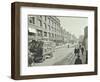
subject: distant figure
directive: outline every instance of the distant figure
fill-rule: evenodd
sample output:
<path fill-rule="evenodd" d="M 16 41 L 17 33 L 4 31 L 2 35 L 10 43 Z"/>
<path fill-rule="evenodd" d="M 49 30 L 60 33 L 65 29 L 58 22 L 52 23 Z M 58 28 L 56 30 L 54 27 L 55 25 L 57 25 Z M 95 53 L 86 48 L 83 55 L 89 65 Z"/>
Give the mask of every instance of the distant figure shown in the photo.
<path fill-rule="evenodd" d="M 79 45 L 79 48 L 81 48 L 81 45 Z"/>
<path fill-rule="evenodd" d="M 82 54 L 83 56 L 84 50 L 83 46 L 81 49 Z"/>
<path fill-rule="evenodd" d="M 79 57 L 80 50 L 81 49 L 77 48 L 77 53 Z"/>
<path fill-rule="evenodd" d="M 74 53 L 76 57 L 77 54 L 77 48 L 75 46 Z"/>
<path fill-rule="evenodd" d="M 69 49 L 69 44 L 68 47 Z"/>
<path fill-rule="evenodd" d="M 88 61 L 88 50 L 86 50 L 86 62 L 85 62 L 87 65 Z"/>
<path fill-rule="evenodd" d="M 78 55 L 75 61 L 75 64 L 82 64 L 82 60 L 81 60 L 79 55 Z"/>

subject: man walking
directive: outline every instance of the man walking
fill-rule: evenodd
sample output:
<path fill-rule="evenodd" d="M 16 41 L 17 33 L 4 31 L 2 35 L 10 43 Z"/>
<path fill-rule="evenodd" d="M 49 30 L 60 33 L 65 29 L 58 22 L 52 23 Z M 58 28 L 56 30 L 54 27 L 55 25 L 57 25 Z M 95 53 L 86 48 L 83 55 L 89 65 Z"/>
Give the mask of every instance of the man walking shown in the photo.
<path fill-rule="evenodd" d="M 79 55 L 78 55 L 75 61 L 75 64 L 82 64 L 82 60 L 81 60 Z"/>
<path fill-rule="evenodd" d="M 81 49 L 77 48 L 77 53 L 79 57 L 80 50 Z"/>
<path fill-rule="evenodd" d="M 77 54 L 77 48 L 75 46 L 74 53 L 76 57 Z"/>
<path fill-rule="evenodd" d="M 84 50 L 83 46 L 81 49 L 82 54 L 83 56 Z"/>

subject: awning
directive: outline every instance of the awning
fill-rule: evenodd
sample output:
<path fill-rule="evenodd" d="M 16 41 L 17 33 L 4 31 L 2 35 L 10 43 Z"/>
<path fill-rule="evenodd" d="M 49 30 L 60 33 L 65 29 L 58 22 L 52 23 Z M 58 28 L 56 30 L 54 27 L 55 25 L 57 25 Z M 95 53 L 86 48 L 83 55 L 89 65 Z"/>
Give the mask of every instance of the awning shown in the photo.
<path fill-rule="evenodd" d="M 36 29 L 32 28 L 29 27 L 28 31 L 29 29 L 29 32 L 33 33 L 37 33 Z"/>

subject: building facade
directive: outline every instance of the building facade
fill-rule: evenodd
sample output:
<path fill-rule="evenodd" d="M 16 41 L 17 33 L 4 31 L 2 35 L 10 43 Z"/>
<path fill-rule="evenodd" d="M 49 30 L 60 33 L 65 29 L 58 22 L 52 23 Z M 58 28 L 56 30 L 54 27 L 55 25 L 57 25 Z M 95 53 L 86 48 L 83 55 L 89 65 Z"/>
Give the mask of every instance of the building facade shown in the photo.
<path fill-rule="evenodd" d="M 58 43 L 62 42 L 63 38 L 62 37 L 62 28 L 60 24 L 60 21 L 57 17 L 53 16 L 47 16 L 33 15 L 29 15 L 28 18 L 28 26 L 29 40 L 33 39 L 38 40 L 46 40 L 53 41 L 57 43 Z"/>
<path fill-rule="evenodd" d="M 35 40 L 33 39 L 38 40 L 43 40 L 52 41 L 56 43 L 58 45 L 71 42 L 72 36 L 72 35 L 68 32 L 61 26 L 60 21 L 56 16 L 49 16 L 35 15 L 29 15 L 28 18 L 28 36 L 29 34 L 28 38 L 29 42 L 31 40 Z"/>

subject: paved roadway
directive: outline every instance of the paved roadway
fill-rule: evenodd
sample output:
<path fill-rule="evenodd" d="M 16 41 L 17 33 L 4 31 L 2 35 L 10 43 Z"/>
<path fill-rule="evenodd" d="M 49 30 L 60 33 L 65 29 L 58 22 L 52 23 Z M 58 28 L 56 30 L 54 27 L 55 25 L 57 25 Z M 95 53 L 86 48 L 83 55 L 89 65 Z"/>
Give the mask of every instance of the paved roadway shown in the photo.
<path fill-rule="evenodd" d="M 65 52 L 66 55 L 67 56 L 60 61 L 55 63 L 54 65 L 71 65 L 75 64 L 75 59 L 76 61 L 77 56 L 75 56 L 74 52 L 73 54 L 74 50 L 74 47 L 68 49 L 72 51 L 71 52 L 67 54 Z M 82 60 L 82 64 L 85 64 L 86 60 L 86 56 L 85 52 L 84 52 L 83 56 L 81 52 L 79 55 L 80 55 L 80 59 Z"/>
<path fill-rule="evenodd" d="M 75 59 L 78 57 L 74 55 L 74 47 L 69 47 L 69 48 L 65 45 L 60 47 L 59 47 L 55 49 L 55 52 L 53 52 L 53 57 L 51 59 L 47 59 L 41 63 L 34 63 L 33 66 L 44 66 L 57 65 L 73 65 L 75 63 Z M 83 65 L 85 62 L 85 54 L 84 57 L 81 53 L 80 55 L 80 59 L 81 58 Z"/>

